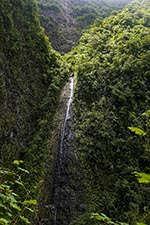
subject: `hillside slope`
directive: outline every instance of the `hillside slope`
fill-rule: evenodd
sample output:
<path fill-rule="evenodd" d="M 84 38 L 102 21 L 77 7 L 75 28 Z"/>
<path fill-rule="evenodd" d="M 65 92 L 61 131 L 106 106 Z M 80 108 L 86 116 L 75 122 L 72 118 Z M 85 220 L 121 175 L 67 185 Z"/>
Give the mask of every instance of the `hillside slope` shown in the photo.
<path fill-rule="evenodd" d="M 139 185 L 133 174 L 134 171 L 141 171 L 150 173 L 150 145 L 144 143 L 145 139 L 134 134 L 129 131 L 128 127 L 135 126 L 145 130 L 149 125 L 149 117 L 146 118 L 140 115 L 150 108 L 150 93 L 149 89 L 150 79 L 150 63 L 149 59 L 150 55 L 150 4 L 148 0 L 135 1 L 129 7 L 118 13 L 115 12 L 113 15 L 99 23 L 96 23 L 89 31 L 84 33 L 80 40 L 79 45 L 68 54 L 66 60 L 71 63 L 77 77 L 74 105 L 75 116 L 74 123 L 75 137 L 76 135 L 75 146 L 76 152 L 81 162 L 83 187 L 88 212 L 102 212 L 119 221 L 125 221 L 131 224 L 136 224 L 137 220 L 140 220 L 143 214 L 146 223 L 148 220 L 148 213 L 144 212 L 144 208 L 149 208 L 149 196 L 150 191 L 149 186 Z M 77 222 L 71 224 L 79 224 Z"/>
<path fill-rule="evenodd" d="M 116 1 L 110 0 L 93 0 L 95 1 L 87 0 L 38 0 L 39 4 L 40 11 L 40 20 L 42 25 L 45 29 L 45 32 L 49 37 L 52 43 L 53 48 L 58 51 L 62 53 L 68 52 L 73 47 L 77 44 L 82 32 L 82 30 L 87 28 L 92 25 L 95 19 L 102 19 L 110 14 L 110 12 L 116 9 L 122 8 L 126 3 L 131 0 Z"/>

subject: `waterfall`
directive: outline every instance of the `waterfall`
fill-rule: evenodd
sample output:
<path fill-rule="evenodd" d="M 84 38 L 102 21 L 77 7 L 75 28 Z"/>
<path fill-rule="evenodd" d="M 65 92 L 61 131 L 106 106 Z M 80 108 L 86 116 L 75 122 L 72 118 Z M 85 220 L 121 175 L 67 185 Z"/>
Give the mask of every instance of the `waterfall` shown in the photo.
<path fill-rule="evenodd" d="M 71 77 L 69 79 L 70 84 L 69 86 L 69 90 L 70 94 L 69 92 L 69 97 L 68 99 L 66 113 L 64 123 L 62 129 L 61 137 L 60 148 L 60 153 L 63 154 L 63 148 L 65 133 L 67 120 L 70 118 L 69 112 L 70 114 L 70 108 L 72 101 L 73 95 L 73 91 L 74 79 L 75 78 Z"/>
<path fill-rule="evenodd" d="M 78 159 L 78 155 L 76 151 L 73 147 L 74 138 L 73 135 L 73 113 L 72 106 L 74 82 L 74 78 L 70 76 L 69 80 L 63 90 L 60 100 L 59 108 L 56 117 L 56 121 L 59 123 L 53 123 L 59 125 L 55 127 L 60 135 L 57 135 L 57 139 L 54 138 L 54 146 L 52 145 L 53 150 L 56 152 L 55 158 L 53 160 L 53 166 L 50 171 L 48 170 L 47 180 L 46 187 L 46 191 L 43 198 L 43 204 L 46 204 L 44 214 L 45 214 L 45 218 L 41 224 L 42 225 L 69 225 L 71 221 L 75 219 L 78 215 L 84 213 L 86 209 L 86 206 L 84 202 L 84 198 L 82 190 L 81 179 L 80 167 L 80 163 Z"/>
<path fill-rule="evenodd" d="M 68 225 L 70 221 L 70 214 L 71 208 L 73 204 L 74 198 L 74 189 L 73 191 L 71 187 L 72 177 L 73 175 L 71 174 L 70 167 L 72 155 L 72 139 L 73 137 L 71 129 L 72 118 L 71 105 L 73 97 L 73 93 L 74 79 L 75 78 L 71 77 L 69 79 L 68 101 L 67 102 L 63 125 L 62 126 L 60 138 L 60 143 L 58 149 L 54 178 L 53 191 L 52 195 L 53 215 L 53 221 L 50 223 L 53 225 Z"/>

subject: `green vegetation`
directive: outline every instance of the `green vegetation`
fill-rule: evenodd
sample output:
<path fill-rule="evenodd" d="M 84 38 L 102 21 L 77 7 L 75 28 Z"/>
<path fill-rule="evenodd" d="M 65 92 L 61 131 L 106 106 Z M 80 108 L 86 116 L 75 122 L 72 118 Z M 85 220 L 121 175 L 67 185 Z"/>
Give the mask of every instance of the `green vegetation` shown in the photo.
<path fill-rule="evenodd" d="M 82 183 L 85 196 L 85 203 L 87 204 L 88 212 L 103 212 L 115 221 L 123 221 L 133 225 L 138 221 L 143 221 L 149 214 L 150 201 L 149 197 L 150 190 L 149 186 L 139 185 L 133 173 L 135 171 L 146 173 L 150 173 L 150 157 L 148 149 L 145 153 L 145 136 L 137 137 L 135 133 L 133 136 L 127 127 L 135 126 L 145 131 L 145 119 L 140 117 L 143 112 L 149 109 L 150 101 L 149 83 L 150 69 L 150 63 L 149 59 L 150 53 L 150 29 L 149 25 L 150 11 L 150 5 L 149 1 L 136 1 L 120 12 L 114 13 L 109 17 L 102 21 L 96 21 L 89 31 L 84 33 L 80 40 L 80 44 L 71 51 L 66 57 L 68 62 L 72 63 L 72 67 L 76 76 L 76 86 L 74 104 L 75 118 L 74 116 L 75 144 L 76 153 L 80 160 L 82 175 Z"/>
<path fill-rule="evenodd" d="M 53 124 L 58 124 L 58 120 L 53 123 L 54 115 L 57 109 L 61 91 L 68 75 L 75 75 L 76 83 L 73 109 L 74 113 L 74 150 L 80 164 L 84 205 L 72 210 L 76 211 L 70 225 L 105 224 L 123 225 L 127 224 L 134 225 L 150 224 L 150 110 L 150 59 L 150 4 L 149 0 L 135 1 L 127 7 L 118 12 L 112 10 L 123 7 L 116 5 L 109 6 L 109 0 L 102 4 L 103 1 L 85 1 L 78 4 L 67 2 L 67 7 L 58 0 L 52 1 L 39 0 L 38 5 L 40 9 L 40 20 L 39 19 L 36 1 L 32 0 L 0 0 L 0 22 L 1 26 L 0 39 L 0 162 L 0 224 L 30 224 L 32 217 L 37 211 L 37 201 L 41 199 L 39 220 L 46 221 L 49 217 L 45 218 L 46 210 L 45 206 L 51 197 L 48 192 L 52 193 L 53 167 L 56 155 L 56 143 L 51 143 Z M 62 53 L 66 52 L 77 43 L 82 30 L 91 26 L 90 30 L 84 31 L 79 44 L 63 57 L 53 50 L 48 38 L 44 33 L 44 29 L 39 25 L 41 20 L 46 32 L 51 38 L 53 46 Z M 23 160 L 26 170 L 19 166 Z M 112 12 L 110 17 L 102 19 Z M 13 169 L 13 160 L 17 167 Z"/>
<path fill-rule="evenodd" d="M 33 199 L 30 198 L 30 191 L 28 186 L 26 186 L 22 179 L 22 174 L 25 173 L 29 175 L 29 172 L 21 167 L 20 168 L 20 164 L 24 162 L 22 161 L 15 160 L 12 164 L 16 165 L 16 169 L 12 170 L 11 170 L 4 168 L 0 168 L 0 173 L 1 177 L 0 182 L 0 224 L 4 225 L 11 224 L 13 225 L 30 224 L 28 217 L 29 219 L 34 212 L 35 216 L 37 212 L 36 206 L 37 204 L 37 200 Z"/>
<path fill-rule="evenodd" d="M 66 79 L 63 72 L 62 64 L 62 60 L 59 54 L 53 51 L 48 39 L 45 35 L 39 21 L 36 2 L 29 0 L 16 1 L 12 0 L 2 0 L 0 3 L 0 22 L 1 26 L 0 39 L 0 119 L 0 166 L 11 169 L 13 160 L 23 160 L 26 168 L 30 173 L 29 177 L 26 175 L 24 180 L 25 184 L 30 185 L 33 198 L 39 199 L 41 194 L 39 189 L 34 190 L 34 186 L 41 181 L 45 179 L 46 169 L 46 160 L 49 160 L 50 169 L 53 162 L 54 154 L 50 148 L 51 125 L 58 103 L 61 89 Z"/>
<path fill-rule="evenodd" d="M 78 216 L 80 217 L 76 220 L 70 223 L 70 225 L 92 225 L 90 224 L 95 225 L 112 225 L 110 224 L 115 225 L 127 225 L 129 224 L 118 222 L 113 222 L 112 219 L 111 219 L 104 214 L 102 212 L 101 214 L 95 213 L 89 214 L 87 213 L 81 216 Z M 141 225 L 145 225 L 143 224 L 141 222 Z M 139 225 L 140 225 L 140 224 L 136 224 Z"/>

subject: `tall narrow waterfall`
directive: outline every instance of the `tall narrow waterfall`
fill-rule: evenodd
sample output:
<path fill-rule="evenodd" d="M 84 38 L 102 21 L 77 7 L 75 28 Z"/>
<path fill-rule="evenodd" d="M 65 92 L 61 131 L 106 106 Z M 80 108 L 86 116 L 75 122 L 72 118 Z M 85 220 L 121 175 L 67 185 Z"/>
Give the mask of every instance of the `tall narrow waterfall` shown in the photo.
<path fill-rule="evenodd" d="M 72 158 L 74 157 L 72 151 L 72 140 L 73 138 L 71 126 L 72 122 L 72 115 L 71 106 L 73 95 L 74 78 L 72 76 L 69 80 L 69 92 L 67 104 L 66 111 L 62 128 L 61 132 L 60 143 L 58 149 L 54 178 L 53 191 L 52 196 L 53 214 L 52 219 L 53 217 L 51 224 L 54 225 L 68 225 L 70 221 L 71 213 L 71 212 L 75 206 L 76 202 L 76 196 L 75 191 L 73 186 L 74 184 L 74 175 L 72 169 L 73 171 L 75 160 Z"/>
<path fill-rule="evenodd" d="M 74 138 L 73 131 L 73 110 L 72 103 L 73 97 L 74 79 L 75 78 L 71 77 L 66 85 L 63 90 L 60 100 L 59 108 L 57 112 L 56 119 L 54 124 L 58 124 L 58 127 L 55 127 L 54 132 L 57 137 L 52 139 L 52 143 L 54 140 L 54 145 L 52 145 L 52 150 L 57 153 L 53 159 L 53 165 L 50 164 L 51 168 L 47 170 L 47 181 L 45 184 L 45 188 L 46 190 L 43 196 L 43 199 L 41 203 L 41 211 L 40 215 L 42 223 L 39 224 L 44 225 L 69 225 L 71 221 L 75 219 L 79 215 L 85 213 L 86 207 L 82 191 L 80 167 L 80 163 L 78 159 L 77 151 L 73 147 Z M 45 208 L 43 209 L 42 205 L 45 205 Z M 56 129 L 58 134 L 56 135 Z"/>

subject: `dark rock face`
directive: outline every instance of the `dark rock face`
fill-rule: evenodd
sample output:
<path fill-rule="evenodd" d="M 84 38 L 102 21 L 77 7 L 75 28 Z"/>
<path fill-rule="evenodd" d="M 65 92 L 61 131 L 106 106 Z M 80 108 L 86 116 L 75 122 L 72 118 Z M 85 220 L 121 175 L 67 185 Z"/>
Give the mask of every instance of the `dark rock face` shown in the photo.
<path fill-rule="evenodd" d="M 54 0 L 56 1 L 48 0 L 46 1 L 42 0 L 38 0 L 39 4 L 40 11 L 40 17 L 41 23 L 45 30 L 46 35 L 49 37 L 51 42 L 54 49 L 62 53 L 63 54 L 69 51 L 72 47 L 76 45 L 79 39 L 81 34 L 80 33 L 78 29 L 77 31 L 77 22 L 73 15 L 73 9 L 74 5 L 79 4 L 75 1 L 67 1 L 69 0 L 64 1 L 64 0 L 60 1 Z M 57 6 L 57 11 L 56 9 Z"/>

